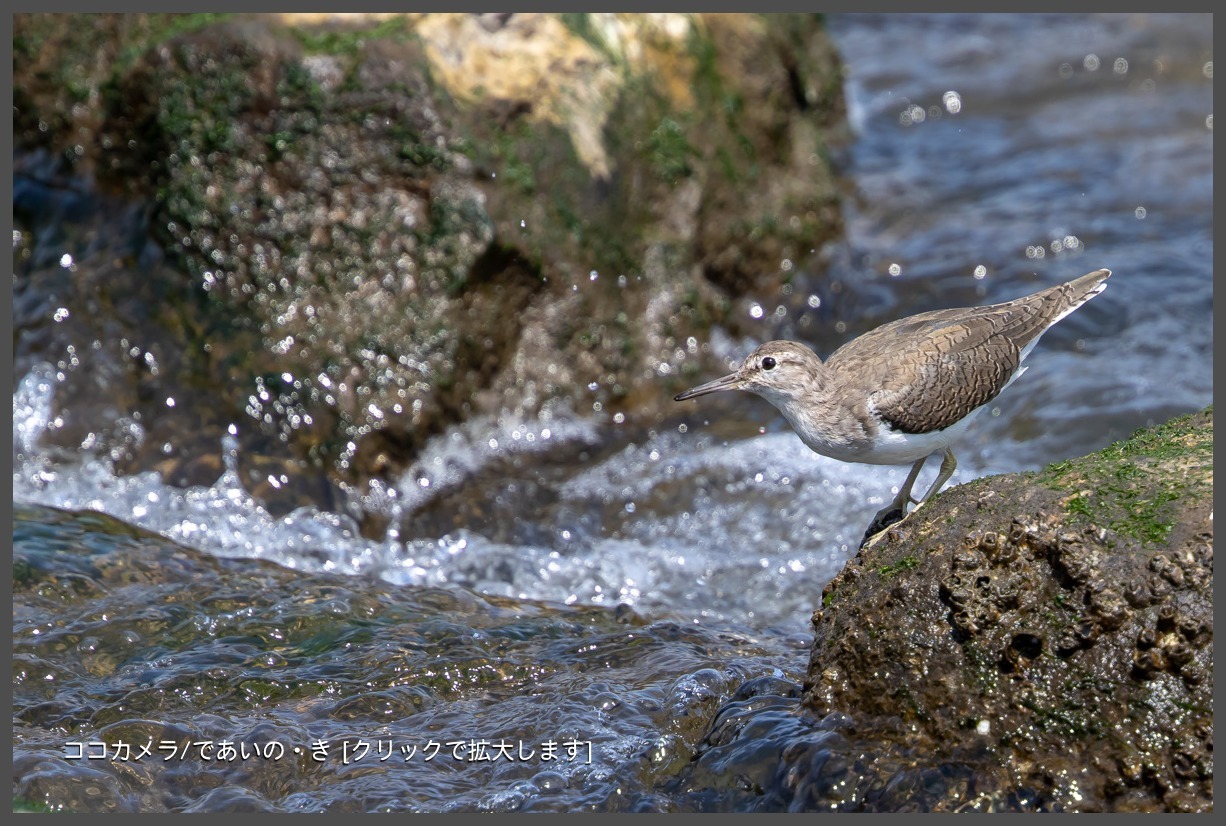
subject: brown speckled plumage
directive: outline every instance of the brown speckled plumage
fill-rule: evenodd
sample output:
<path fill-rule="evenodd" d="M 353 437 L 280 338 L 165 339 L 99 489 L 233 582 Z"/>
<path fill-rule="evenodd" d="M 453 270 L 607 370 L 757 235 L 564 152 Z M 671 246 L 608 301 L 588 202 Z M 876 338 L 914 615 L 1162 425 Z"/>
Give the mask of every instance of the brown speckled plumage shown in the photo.
<path fill-rule="evenodd" d="M 814 451 L 840 460 L 884 464 L 915 463 L 897 498 L 873 520 L 870 533 L 905 512 L 914 480 L 928 455 L 944 453 L 940 475 L 919 504 L 937 492 L 957 467 L 950 445 L 967 416 L 995 397 L 1020 371 L 1022 361 L 1044 331 L 1102 290 L 1111 271 L 1104 269 L 1012 301 L 981 307 L 947 309 L 918 314 L 883 325 L 841 346 L 824 364 L 809 348 L 794 342 L 772 340 L 755 349 L 736 372 L 678 395 L 678 401 L 726 389 L 744 389 L 762 396 L 778 407 L 804 442 Z"/>
<path fill-rule="evenodd" d="M 1080 278 L 1016 300 L 987 306 L 941 310 L 919 314 L 883 325 L 840 347 L 825 364 L 830 371 L 846 375 L 857 375 L 881 418 L 905 433 L 924 433 L 948 427 L 995 397 L 1019 368 L 1024 348 L 1050 327 L 1059 316 L 1087 299 L 1100 286 L 1110 272 L 1100 270 Z"/>

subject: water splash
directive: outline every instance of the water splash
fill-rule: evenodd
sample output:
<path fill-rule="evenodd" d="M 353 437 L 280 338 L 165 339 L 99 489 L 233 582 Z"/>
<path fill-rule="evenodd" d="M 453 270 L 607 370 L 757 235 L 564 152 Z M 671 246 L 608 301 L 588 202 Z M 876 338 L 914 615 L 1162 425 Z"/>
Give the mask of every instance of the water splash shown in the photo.
<path fill-rule="evenodd" d="M 55 456 L 38 445 L 52 424 L 56 373 L 44 364 L 22 380 L 14 397 L 14 499 L 72 510 L 95 510 L 220 556 L 266 559 L 294 569 L 378 576 L 399 585 L 463 585 L 488 594 L 609 605 L 621 603 L 693 619 L 715 618 L 760 624 L 806 617 L 822 584 L 835 572 L 856 539 L 828 527 L 871 500 L 848 467 L 800 450 L 790 432 L 722 445 L 697 433 L 686 436 L 671 430 L 627 447 L 588 467 L 576 462 L 568 476 L 552 482 L 555 508 L 526 515 L 550 538 L 522 545 L 497 541 L 467 529 L 431 538 L 402 539 L 397 525 L 433 498 L 461 487 L 499 461 L 557 450 L 598 444 L 600 424 L 554 413 L 548 420 L 486 419 L 469 421 L 429 441 L 420 458 L 397 484 L 374 483 L 355 501 L 359 507 L 388 516 L 391 527 L 383 539 L 364 538 L 352 516 L 305 507 L 276 519 L 240 483 L 237 440 L 232 433 L 222 439 L 223 472 L 211 486 L 170 487 L 156 471 L 117 476 L 111 456 L 83 450 L 74 456 Z"/>

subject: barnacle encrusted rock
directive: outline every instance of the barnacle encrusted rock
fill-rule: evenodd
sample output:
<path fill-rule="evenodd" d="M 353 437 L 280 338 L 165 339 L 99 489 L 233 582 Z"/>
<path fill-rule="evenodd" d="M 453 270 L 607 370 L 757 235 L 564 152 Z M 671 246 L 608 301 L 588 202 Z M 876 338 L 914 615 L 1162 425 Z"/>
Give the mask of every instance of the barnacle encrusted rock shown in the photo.
<path fill-rule="evenodd" d="M 175 485 L 215 481 L 221 440 L 237 422 L 242 480 L 276 513 L 306 504 L 334 506 L 321 481 L 356 487 L 398 479 L 432 436 L 481 417 L 622 416 L 627 426 L 650 426 L 689 377 L 715 370 L 716 355 L 688 345 L 718 324 L 738 334 L 737 299 L 750 293 L 804 306 L 789 281 L 842 225 L 828 150 L 845 130 L 840 63 L 819 15 L 436 14 L 353 16 L 22 14 L 14 16 L 15 248 L 15 366 L 19 374 L 81 342 L 97 341 L 58 389 L 56 404 L 75 413 L 51 438 L 73 447 L 127 415 L 141 421 L 145 438 L 118 451 L 121 471 L 158 470 Z"/>
<path fill-rule="evenodd" d="M 836 712 L 852 716 L 860 742 L 876 740 L 882 753 L 910 756 L 916 765 L 969 766 L 978 782 L 964 795 L 952 794 L 947 808 L 1081 810 L 1212 810 L 1213 615 L 1212 410 L 1166 423 L 1090 456 L 1053 465 L 1040 473 L 984 478 L 946 492 L 849 563 L 823 592 L 823 607 L 813 615 L 815 637 L 803 705 L 815 720 Z"/>

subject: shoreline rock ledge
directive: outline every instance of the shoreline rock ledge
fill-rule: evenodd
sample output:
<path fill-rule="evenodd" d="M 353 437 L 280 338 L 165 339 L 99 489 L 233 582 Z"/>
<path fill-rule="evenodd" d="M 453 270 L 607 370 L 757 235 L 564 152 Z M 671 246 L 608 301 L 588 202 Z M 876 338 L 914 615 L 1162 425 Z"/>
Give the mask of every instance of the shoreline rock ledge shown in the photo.
<path fill-rule="evenodd" d="M 923 808 L 950 810 L 1212 811 L 1213 620 L 1212 407 L 1140 432 L 1095 454 L 1050 465 L 1042 471 L 978 479 L 949 490 L 860 554 L 825 588 L 813 621 L 815 638 L 801 702 L 804 713 L 825 723 L 836 718 L 845 741 L 858 743 L 855 770 L 863 800 L 871 809 L 872 787 L 897 802 L 902 786 L 913 785 Z M 785 786 L 792 777 L 791 804 L 804 807 L 805 777 L 820 773 L 811 750 L 794 749 L 775 774 Z"/>

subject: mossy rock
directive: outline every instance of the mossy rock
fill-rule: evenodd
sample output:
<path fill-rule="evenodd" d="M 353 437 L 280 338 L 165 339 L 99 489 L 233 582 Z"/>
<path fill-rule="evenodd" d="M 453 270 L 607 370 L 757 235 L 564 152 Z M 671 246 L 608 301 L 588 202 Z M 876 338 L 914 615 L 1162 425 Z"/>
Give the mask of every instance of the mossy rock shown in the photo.
<path fill-rule="evenodd" d="M 948 808 L 1026 808 L 1064 810 L 1207 810 L 1212 808 L 1212 632 L 1213 626 L 1212 409 L 1145 430 L 1100 452 L 1048 466 L 1044 471 L 984 478 L 945 491 L 860 553 L 826 588 L 814 619 L 815 638 L 804 696 L 804 707 L 817 718 L 836 711 L 854 716 L 857 732 L 910 770 L 941 763 L 979 778 L 968 798 L 947 800 Z M 889 761 L 882 757 L 868 771 L 884 771 Z"/>
<path fill-rule="evenodd" d="M 97 369 L 127 376 L 140 418 L 165 430 L 122 463 L 129 470 L 157 468 L 175 480 L 193 477 L 184 467 L 210 467 L 226 426 L 237 422 L 243 461 L 284 462 L 289 486 L 274 490 L 252 475 L 255 492 L 292 506 L 316 502 L 320 473 L 337 485 L 396 479 L 434 435 L 476 416 L 621 413 L 628 426 L 646 428 L 663 415 L 683 371 L 713 356 L 684 347 L 691 335 L 706 341 L 714 324 L 740 332 L 732 307 L 741 294 L 777 294 L 788 276 L 783 259 L 800 263 L 841 230 L 833 176 L 821 147 L 843 132 L 837 57 L 816 15 L 411 15 L 371 17 L 354 24 L 285 15 L 89 15 L 15 16 L 17 152 L 41 151 L 59 162 L 52 175 L 90 178 L 98 226 L 72 250 L 81 295 L 67 295 L 70 319 L 50 336 L 81 340 L 156 339 L 164 371 L 134 379 L 130 366 Z M 144 327 L 99 333 L 89 307 L 103 288 L 164 278 L 174 272 L 175 318 L 149 307 Z M 157 451 L 175 431 L 207 434 L 175 464 Z M 56 347 L 18 336 L 18 360 Z M 23 238 L 52 232 L 22 211 Z M 114 280 L 99 273 L 116 260 L 129 261 Z M 31 265 L 18 279 L 56 277 Z M 165 268 L 143 267 L 140 261 L 164 253 Z"/>

